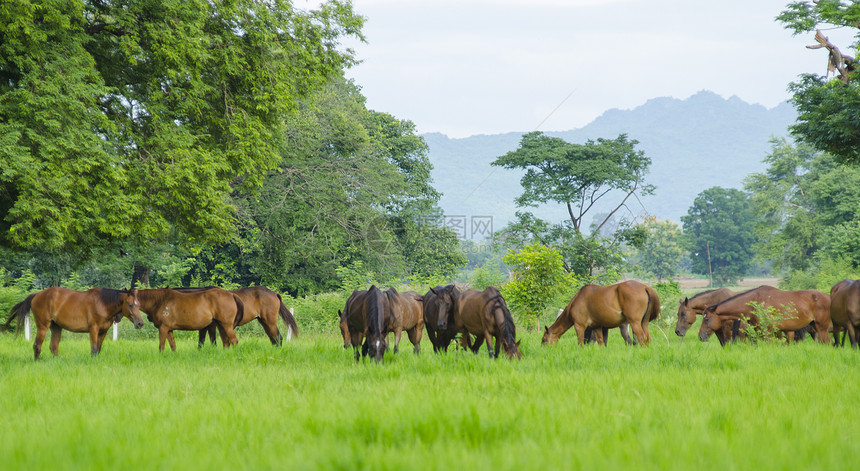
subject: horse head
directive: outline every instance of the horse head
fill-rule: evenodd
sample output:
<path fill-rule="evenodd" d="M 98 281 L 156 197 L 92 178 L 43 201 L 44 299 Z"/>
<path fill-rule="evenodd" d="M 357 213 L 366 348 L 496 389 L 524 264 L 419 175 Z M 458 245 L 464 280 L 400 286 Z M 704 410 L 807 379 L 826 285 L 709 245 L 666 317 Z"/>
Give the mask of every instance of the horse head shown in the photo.
<path fill-rule="evenodd" d="M 709 306 L 703 313 L 703 317 L 699 332 L 699 339 L 704 342 L 708 340 L 712 334 L 722 328 L 722 321 L 713 308 L 713 306 Z"/>
<path fill-rule="evenodd" d="M 120 316 L 128 318 L 134 325 L 136 329 L 142 328 L 144 324 L 140 310 L 140 302 L 137 297 L 138 293 L 138 289 L 131 289 L 129 290 L 124 290 L 120 297 L 122 308 L 121 314 L 117 315 L 117 320 L 121 318 Z"/>
<path fill-rule="evenodd" d="M 449 319 L 450 315 L 454 310 L 458 292 L 455 286 L 449 285 L 442 288 L 430 288 L 431 292 L 436 295 L 436 330 L 443 331 L 448 329 L 448 323 L 453 319 Z"/>
<path fill-rule="evenodd" d="M 347 317 L 342 311 L 338 310 L 339 325 L 342 335 L 344 342 L 344 349 L 351 347 L 351 338 L 348 326 Z"/>
<path fill-rule="evenodd" d="M 696 314 L 689 306 L 689 299 L 685 298 L 684 300 L 679 302 L 679 306 L 677 314 L 677 322 L 675 331 L 676 335 L 683 337 L 696 319 Z"/>

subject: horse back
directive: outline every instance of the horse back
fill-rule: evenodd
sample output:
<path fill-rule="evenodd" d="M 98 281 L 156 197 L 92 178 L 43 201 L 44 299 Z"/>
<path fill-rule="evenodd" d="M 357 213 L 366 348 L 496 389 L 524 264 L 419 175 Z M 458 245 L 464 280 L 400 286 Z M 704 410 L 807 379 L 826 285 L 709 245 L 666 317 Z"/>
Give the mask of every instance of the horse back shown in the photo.
<path fill-rule="evenodd" d="M 840 281 L 831 288 L 831 301 L 830 312 L 833 323 L 842 326 L 846 326 L 849 321 L 855 325 L 860 323 L 860 280 L 849 280 Z"/>
<path fill-rule="evenodd" d="M 45 323 L 54 322 L 67 330 L 75 332 L 87 332 L 90 319 L 107 319 L 109 314 L 101 302 L 99 297 L 100 289 L 96 287 L 86 291 L 78 291 L 60 287 L 52 287 L 35 294 L 31 302 L 31 311 L 37 323 Z"/>

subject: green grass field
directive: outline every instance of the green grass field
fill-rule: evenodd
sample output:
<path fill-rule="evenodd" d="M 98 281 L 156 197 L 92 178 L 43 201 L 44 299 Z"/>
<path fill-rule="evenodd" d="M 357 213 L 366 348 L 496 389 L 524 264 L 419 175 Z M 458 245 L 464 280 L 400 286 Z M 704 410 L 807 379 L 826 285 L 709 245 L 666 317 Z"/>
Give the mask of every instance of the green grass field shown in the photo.
<path fill-rule="evenodd" d="M 626 348 L 614 330 L 608 348 L 578 347 L 572 330 L 553 348 L 542 348 L 537 332 L 521 333 L 523 361 L 490 360 L 483 349 L 479 355 L 456 351 L 434 356 L 426 338 L 416 358 L 408 345 L 397 355 L 386 354 L 385 364 L 355 363 L 337 334 L 309 334 L 275 349 L 262 337 L 240 333 L 240 346 L 231 350 L 208 346 L 199 352 L 191 335 L 180 336 L 177 352 L 157 352 L 157 338 L 106 341 L 100 357 L 91 358 L 86 337 L 65 333 L 57 359 L 46 350 L 42 362 L 33 362 L 31 344 L 13 335 L 0 335 L 0 412 L 0 453 L 3 469 L 607 469 L 634 466 L 638 469 L 848 469 L 860 453 L 860 423 L 852 402 L 860 395 L 859 352 L 805 343 L 797 345 L 737 345 L 722 349 L 715 340 L 702 344 L 692 331 L 684 341 L 652 328 L 652 345 L 647 348 Z"/>

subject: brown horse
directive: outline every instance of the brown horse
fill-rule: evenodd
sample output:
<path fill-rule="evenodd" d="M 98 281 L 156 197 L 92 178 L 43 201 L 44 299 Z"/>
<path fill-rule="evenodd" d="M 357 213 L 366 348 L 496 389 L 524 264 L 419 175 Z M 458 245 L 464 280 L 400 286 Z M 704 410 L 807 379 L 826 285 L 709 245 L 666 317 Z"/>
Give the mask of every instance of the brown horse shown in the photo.
<path fill-rule="evenodd" d="M 356 301 L 367 293 L 367 290 L 354 290 L 354 291 L 347 300 L 343 311 L 338 310 L 339 326 L 344 342 L 343 348 L 346 349 L 352 345 L 346 313 L 350 311 L 350 306 L 352 305 L 354 310 Z"/>
<path fill-rule="evenodd" d="M 17 319 L 18 331 L 22 330 L 24 318 L 32 311 L 37 330 L 33 347 L 35 360 L 39 360 L 44 340 L 49 327 L 51 331 L 50 350 L 54 356 L 58 356 L 58 348 L 63 328 L 72 332 L 89 332 L 92 355 L 97 355 L 100 351 L 106 334 L 113 323 L 120 321 L 122 317 L 128 318 L 138 330 L 144 325 L 140 313 L 140 304 L 137 298 L 137 290 L 118 290 L 102 288 L 95 288 L 85 291 L 77 291 L 60 287 L 52 287 L 30 295 L 11 309 L 5 328 L 9 327 L 13 319 Z"/>
<path fill-rule="evenodd" d="M 174 335 L 173 330 L 199 330 L 207 328 L 211 323 L 216 323 L 225 348 L 238 343 L 234 329 L 242 320 L 244 312 L 244 305 L 239 297 L 225 290 L 218 288 L 182 292 L 167 288 L 137 290 L 142 310 L 146 313 L 148 318 L 159 330 L 159 350 L 163 351 L 167 339 L 172 350 L 176 350 Z"/>
<path fill-rule="evenodd" d="M 342 316 L 346 321 L 350 341 L 354 349 L 356 362 L 360 360 L 359 347 L 361 347 L 361 357 L 369 355 L 373 357 L 377 363 L 383 361 L 384 352 L 387 348 L 386 339 L 388 332 L 386 328 L 386 316 L 392 313 L 386 313 L 385 304 L 385 295 L 373 284 L 366 292 L 354 291 L 347 302 Z"/>
<path fill-rule="evenodd" d="M 419 354 L 420 350 L 420 343 L 424 327 L 423 306 L 423 297 L 414 291 L 410 291 L 399 293 L 393 288 L 390 288 L 384 292 L 386 300 L 392 314 L 391 318 L 387 318 L 390 322 L 386 329 L 394 332 L 395 338 L 395 346 L 393 352 L 397 354 L 402 331 L 407 331 L 408 338 L 414 347 L 413 350 L 414 354 Z"/>
<path fill-rule="evenodd" d="M 723 301 L 739 293 L 723 288 L 719 288 L 698 293 L 691 298 L 686 298 L 679 302 L 676 327 L 675 331 L 676 335 L 683 337 L 695 321 L 697 315 L 701 315 L 705 308 Z"/>
<path fill-rule="evenodd" d="M 784 317 L 773 326 L 784 334 L 789 342 L 793 341 L 796 331 L 814 322 L 817 340 L 822 343 L 827 343 L 829 339 L 828 333 L 831 327 L 830 310 L 830 296 L 815 290 L 785 291 L 769 286 L 762 286 L 740 293 L 717 304 L 707 307 L 703 312 L 703 319 L 699 332 L 699 339 L 706 342 L 712 333 L 724 328 L 724 322 L 745 319 L 755 328 L 761 328 L 760 320 L 753 312 L 752 302 L 758 303 L 767 308 L 774 308 Z"/>
<path fill-rule="evenodd" d="M 831 300 L 830 313 L 833 324 L 833 330 L 834 344 L 838 345 L 838 334 L 840 330 L 846 329 L 852 348 L 858 348 L 858 344 L 857 333 L 860 328 L 860 280 L 844 280 L 835 284 L 831 290 Z M 844 339 L 845 335 L 843 334 L 842 343 L 844 347 Z"/>
<path fill-rule="evenodd" d="M 619 327 L 626 323 L 630 325 L 639 344 L 648 345 L 650 341 L 649 322 L 659 316 L 660 304 L 656 291 L 639 282 L 631 280 L 605 287 L 590 284 L 583 286 L 572 299 L 561 314 L 552 325 L 546 328 L 542 340 L 543 344 L 552 344 L 571 327 L 575 328 L 580 346 L 584 344 L 586 328 L 591 327 L 610 328 Z M 602 336 L 597 336 L 598 344 L 605 345 Z"/>
<path fill-rule="evenodd" d="M 244 325 L 255 319 L 260 323 L 273 346 L 281 346 L 284 340 L 278 328 L 277 321 L 279 316 L 296 337 L 298 337 L 298 327 L 295 319 L 283 302 L 281 296 L 267 287 L 255 286 L 229 290 L 242 301 L 244 308 L 243 318 L 236 327 Z M 207 328 L 199 330 L 198 346 L 202 347 L 205 342 L 206 333 L 208 332 L 211 342 L 215 343 L 216 324 L 211 324 Z M 211 289 L 215 287 L 210 286 L 203 288 L 175 288 L 176 290 L 186 292 Z"/>
<path fill-rule="evenodd" d="M 477 353 L 482 343 L 486 341 L 490 358 L 497 358 L 502 345 L 508 358 L 522 358 L 516 338 L 516 328 L 510 312 L 503 298 L 497 289 L 493 287 L 489 287 L 484 290 L 470 289 L 461 293 L 457 302 L 458 309 L 454 319 L 457 330 L 461 335 L 461 345 Z M 469 333 L 477 336 L 475 346 L 471 345 Z M 493 349 L 493 338 L 495 338 L 495 345 Z"/>
<path fill-rule="evenodd" d="M 454 285 L 432 287 L 423 297 L 423 315 L 428 337 L 433 345 L 434 352 L 447 351 L 448 347 L 457 334 L 454 318 L 457 310 L 457 304 L 460 292 Z"/>

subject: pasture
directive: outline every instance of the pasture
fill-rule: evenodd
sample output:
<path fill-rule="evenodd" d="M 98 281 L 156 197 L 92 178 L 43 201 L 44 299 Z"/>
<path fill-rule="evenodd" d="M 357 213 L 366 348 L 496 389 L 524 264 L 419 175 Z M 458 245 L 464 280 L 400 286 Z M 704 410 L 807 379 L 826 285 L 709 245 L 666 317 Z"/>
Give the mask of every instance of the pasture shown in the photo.
<path fill-rule="evenodd" d="M 714 339 L 704 344 L 695 337 L 698 323 L 684 340 L 652 327 L 652 342 L 649 348 L 627 348 L 613 329 L 608 348 L 578 347 L 572 331 L 551 348 L 541 347 L 538 332 L 520 332 L 522 361 L 490 360 L 484 348 L 479 355 L 453 350 L 446 355 L 434 355 L 426 336 L 419 357 L 404 349 L 397 355 L 386 354 L 382 366 L 367 360 L 357 364 L 337 333 L 309 333 L 275 349 L 266 337 L 238 329 L 239 346 L 229 350 L 210 346 L 198 351 L 194 334 L 178 336 L 178 352 L 158 352 L 156 337 L 107 340 L 99 357 L 91 357 L 86 336 L 65 335 L 58 358 L 46 354 L 41 362 L 33 362 L 31 344 L 13 335 L 0 335 L 0 411 L 0 452 L 6 469 L 401 469 L 557 469 L 635 467 L 639 469 L 846 469 L 860 453 L 860 426 L 852 404 L 860 394 L 859 353 L 805 342 L 797 345 L 735 345 L 722 349 Z"/>

